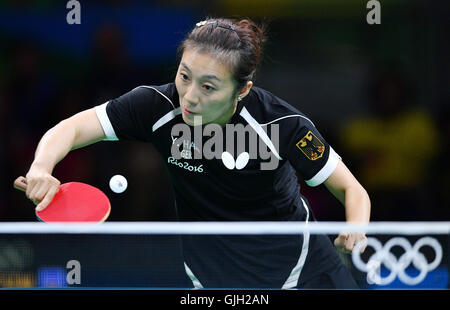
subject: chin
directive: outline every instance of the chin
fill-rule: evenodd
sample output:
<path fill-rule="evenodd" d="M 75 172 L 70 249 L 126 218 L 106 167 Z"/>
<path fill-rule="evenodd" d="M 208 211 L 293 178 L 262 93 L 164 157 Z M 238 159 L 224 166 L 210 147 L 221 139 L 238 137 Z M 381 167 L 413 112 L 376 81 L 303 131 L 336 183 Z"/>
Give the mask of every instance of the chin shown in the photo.
<path fill-rule="evenodd" d="M 182 116 L 183 120 L 186 124 L 190 126 L 194 126 L 194 120 L 192 119 L 190 119 L 183 114 Z"/>
<path fill-rule="evenodd" d="M 196 121 L 196 117 L 188 116 L 183 113 L 182 112 L 182 117 L 184 122 L 190 126 L 194 126 L 201 125 L 205 124 L 204 119 L 199 114 L 201 121 L 200 119 L 200 123 L 196 122 L 198 123 L 194 122 Z"/>

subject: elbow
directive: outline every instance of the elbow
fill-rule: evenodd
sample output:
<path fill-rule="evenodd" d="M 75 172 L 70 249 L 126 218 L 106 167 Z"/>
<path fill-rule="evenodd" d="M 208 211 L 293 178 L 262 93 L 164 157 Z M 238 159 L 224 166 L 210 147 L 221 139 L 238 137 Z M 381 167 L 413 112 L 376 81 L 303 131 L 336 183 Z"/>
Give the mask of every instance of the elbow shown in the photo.
<path fill-rule="evenodd" d="M 352 187 L 347 188 L 345 198 L 346 196 L 346 200 L 345 204 L 347 209 L 353 215 L 350 217 L 353 221 L 369 223 L 370 219 L 371 207 L 371 202 L 370 197 L 368 193 L 363 186 L 362 187 L 359 183 L 355 183 Z"/>
<path fill-rule="evenodd" d="M 366 217 L 367 221 L 370 221 L 371 206 L 371 202 L 370 197 L 368 193 L 365 188 L 361 186 L 360 190 L 361 200 L 361 205 L 364 209 L 365 207 Z"/>
<path fill-rule="evenodd" d="M 364 201 L 370 203 L 370 197 L 366 189 L 360 184 L 358 184 L 359 186 L 358 190 L 361 196 Z"/>
<path fill-rule="evenodd" d="M 73 125 L 70 118 L 61 121 L 55 126 L 50 130 L 53 130 L 63 137 L 64 137 L 65 141 L 69 143 L 70 147 L 71 150 L 75 144 L 77 137 L 77 133 L 76 126 Z"/>

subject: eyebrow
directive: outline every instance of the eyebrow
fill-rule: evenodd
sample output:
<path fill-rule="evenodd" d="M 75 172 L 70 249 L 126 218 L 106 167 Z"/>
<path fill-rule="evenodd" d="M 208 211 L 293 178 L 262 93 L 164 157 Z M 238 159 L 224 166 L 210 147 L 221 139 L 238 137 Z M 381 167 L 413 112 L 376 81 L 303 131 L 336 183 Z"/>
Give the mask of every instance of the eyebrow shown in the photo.
<path fill-rule="evenodd" d="M 216 80 L 220 82 L 222 82 L 222 80 L 215 75 L 211 74 L 206 74 L 208 75 L 204 75 L 200 78 L 208 79 L 212 79 Z M 192 72 L 186 64 L 182 62 L 181 64 L 189 73 L 193 73 Z"/>

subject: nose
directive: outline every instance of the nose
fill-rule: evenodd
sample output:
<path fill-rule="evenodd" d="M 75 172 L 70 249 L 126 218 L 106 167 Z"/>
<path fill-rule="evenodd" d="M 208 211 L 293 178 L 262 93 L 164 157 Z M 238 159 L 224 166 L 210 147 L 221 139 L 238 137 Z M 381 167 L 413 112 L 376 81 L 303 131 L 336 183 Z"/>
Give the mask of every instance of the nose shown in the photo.
<path fill-rule="evenodd" d="M 191 87 L 188 87 L 186 92 L 184 96 L 185 101 L 190 105 L 188 106 L 195 107 L 199 102 L 199 98 L 197 94 L 196 95 L 195 87 L 193 86 L 189 86 Z"/>

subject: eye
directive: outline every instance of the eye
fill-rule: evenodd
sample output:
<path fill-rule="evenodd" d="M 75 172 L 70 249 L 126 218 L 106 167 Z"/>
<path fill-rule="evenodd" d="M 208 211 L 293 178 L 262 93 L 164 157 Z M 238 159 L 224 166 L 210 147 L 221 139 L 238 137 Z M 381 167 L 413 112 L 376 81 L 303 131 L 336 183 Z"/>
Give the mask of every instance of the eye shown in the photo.
<path fill-rule="evenodd" d="M 209 85 L 205 84 L 204 86 L 203 84 L 203 88 L 207 91 L 209 92 L 215 90 L 215 88 Z"/>
<path fill-rule="evenodd" d="M 186 74 L 182 73 L 180 73 L 180 76 L 182 80 L 187 81 L 189 80 L 189 78 Z"/>

